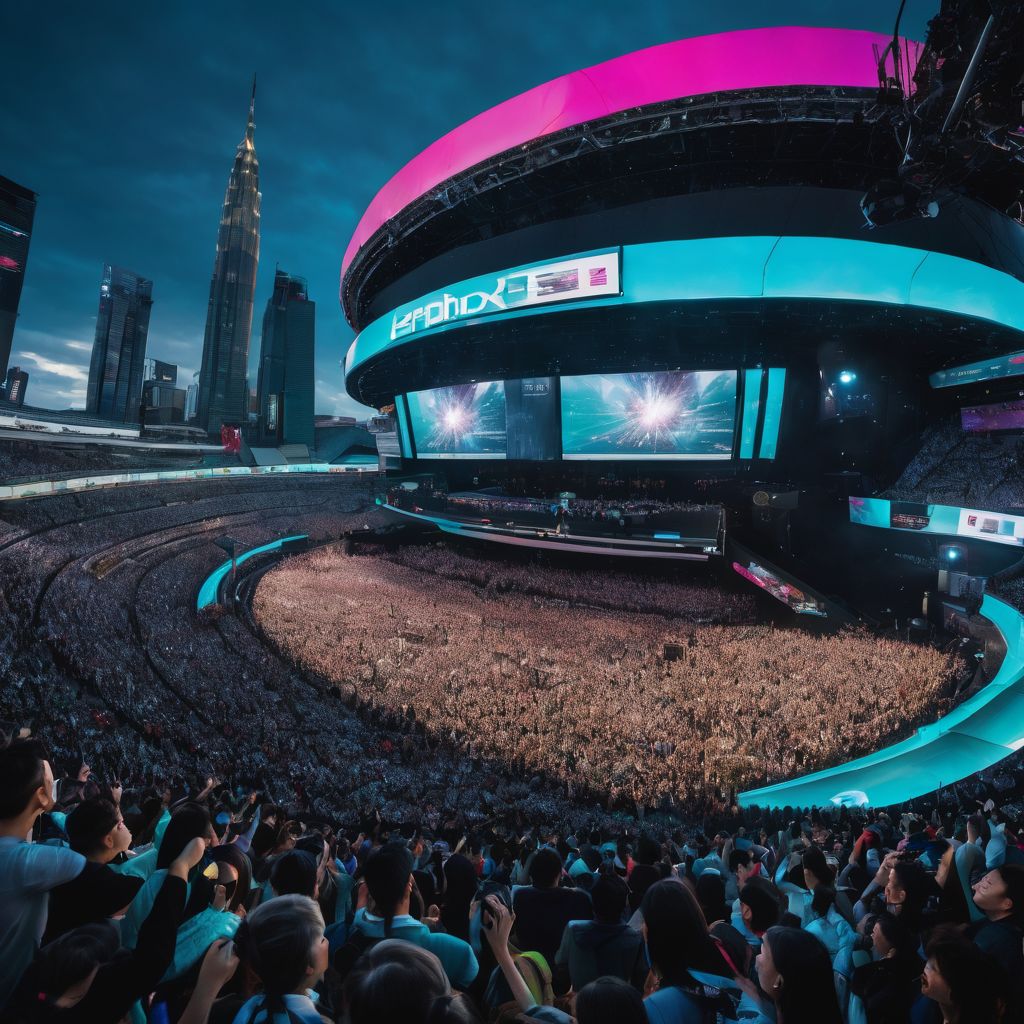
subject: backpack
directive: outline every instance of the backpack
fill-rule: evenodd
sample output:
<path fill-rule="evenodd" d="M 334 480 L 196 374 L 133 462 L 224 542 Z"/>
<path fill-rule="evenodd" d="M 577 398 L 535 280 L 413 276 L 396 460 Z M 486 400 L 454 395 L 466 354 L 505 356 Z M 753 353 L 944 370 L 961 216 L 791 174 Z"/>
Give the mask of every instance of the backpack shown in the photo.
<path fill-rule="evenodd" d="M 332 960 L 332 967 L 339 977 L 340 981 L 344 981 L 361 957 L 382 940 L 368 935 L 359 929 L 355 929 L 350 934 L 346 941 L 335 953 Z"/>
<path fill-rule="evenodd" d="M 555 1003 L 551 971 L 544 956 L 536 951 L 513 954 L 513 963 L 526 984 L 536 1006 L 551 1006 Z M 518 1020 L 522 1011 L 514 1000 L 509 1000 L 510 993 L 500 967 L 495 968 L 489 981 L 484 999 L 485 1005 L 492 1007 L 489 1020 L 498 1024 L 509 1024 Z"/>
<path fill-rule="evenodd" d="M 671 986 L 669 990 L 678 994 L 678 1005 L 674 1012 L 677 1016 L 682 1016 L 684 1011 L 684 1000 L 687 1007 L 695 1006 L 700 1011 L 702 1024 L 730 1024 L 745 1019 L 746 1014 L 741 1018 L 739 1007 L 740 998 L 738 992 L 700 983 L 690 986 Z M 673 1012 L 670 1008 L 669 1015 Z"/>

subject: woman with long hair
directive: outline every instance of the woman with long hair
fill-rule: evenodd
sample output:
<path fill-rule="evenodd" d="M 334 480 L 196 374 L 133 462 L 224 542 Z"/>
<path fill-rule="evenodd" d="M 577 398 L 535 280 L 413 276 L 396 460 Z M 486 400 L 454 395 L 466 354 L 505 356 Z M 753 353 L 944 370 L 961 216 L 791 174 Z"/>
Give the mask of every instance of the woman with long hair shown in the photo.
<path fill-rule="evenodd" d="M 731 1012 L 740 1000 L 740 991 L 733 971 L 718 945 L 709 933 L 707 923 L 695 896 L 685 884 L 676 878 L 659 880 L 647 889 L 640 906 L 643 921 L 642 930 L 652 974 L 657 982 L 657 988 L 644 1000 L 650 1024 L 683 1024 L 719 1009 Z"/>
<path fill-rule="evenodd" d="M 240 925 L 234 939 L 234 950 L 241 962 L 258 977 L 262 985 L 262 992 L 245 1003 L 235 1018 L 235 1024 L 267 1024 L 285 1021 L 289 1024 L 321 1024 L 322 1020 L 310 993 L 322 979 L 329 963 L 329 946 L 324 934 L 324 921 L 318 905 L 309 897 L 292 894 L 278 897 L 258 906 Z"/>
<path fill-rule="evenodd" d="M 811 934 L 795 928 L 776 926 L 766 932 L 756 966 L 760 987 L 775 1004 L 777 1024 L 843 1024 L 834 984 L 832 964 L 825 946 Z"/>

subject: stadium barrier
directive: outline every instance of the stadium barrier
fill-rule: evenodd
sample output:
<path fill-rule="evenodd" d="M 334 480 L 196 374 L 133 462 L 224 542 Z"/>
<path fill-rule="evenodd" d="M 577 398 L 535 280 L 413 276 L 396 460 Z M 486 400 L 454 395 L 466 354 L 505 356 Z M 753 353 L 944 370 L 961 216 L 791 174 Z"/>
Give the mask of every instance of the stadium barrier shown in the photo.
<path fill-rule="evenodd" d="M 245 467 L 241 466 L 199 468 L 180 470 L 137 472 L 0 485 L 0 501 L 5 501 L 129 485 L 174 482 L 183 482 L 214 478 L 256 476 L 289 473 L 337 474 L 341 473 L 378 472 L 378 465 L 338 465 L 327 463 L 301 464 Z"/>
<path fill-rule="evenodd" d="M 197 612 L 217 603 L 219 591 L 222 582 L 233 566 L 230 559 L 217 567 L 202 583 L 197 598 Z M 271 551 L 280 549 L 284 544 L 300 540 L 309 539 L 307 534 L 289 536 L 248 550 L 236 556 L 234 562 L 236 568 L 252 557 Z"/>
<path fill-rule="evenodd" d="M 738 797 L 739 806 L 782 807 L 894 805 L 934 792 L 988 768 L 1024 746 L 1024 616 L 1003 601 L 986 594 L 980 611 L 1000 633 L 1007 649 L 999 669 L 991 682 L 945 717 L 918 729 L 912 737 L 854 761 L 784 782 L 741 793 Z"/>

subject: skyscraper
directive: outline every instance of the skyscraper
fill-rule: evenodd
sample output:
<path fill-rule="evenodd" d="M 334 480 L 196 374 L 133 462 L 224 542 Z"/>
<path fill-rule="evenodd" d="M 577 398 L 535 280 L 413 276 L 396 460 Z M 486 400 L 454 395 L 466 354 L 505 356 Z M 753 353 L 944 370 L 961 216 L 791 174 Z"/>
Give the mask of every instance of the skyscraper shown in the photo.
<path fill-rule="evenodd" d="M 143 371 L 152 299 L 152 282 L 126 269 L 105 264 L 87 388 L 86 411 L 91 414 L 123 422 L 139 422 Z"/>
<path fill-rule="evenodd" d="M 254 79 L 246 134 L 238 146 L 226 192 L 220 221 L 204 339 L 197 407 L 197 423 L 212 435 L 218 435 L 223 424 L 245 424 L 248 412 L 246 376 L 260 240 L 260 201 L 258 163 L 254 146 L 254 117 L 255 83 Z"/>
<path fill-rule="evenodd" d="M 36 193 L 0 175 L 0 378 L 6 374 L 26 266 L 36 203 Z"/>
<path fill-rule="evenodd" d="M 8 370 L 2 389 L 2 394 L 6 401 L 22 407 L 25 403 L 29 374 L 18 366 L 11 366 Z"/>
<path fill-rule="evenodd" d="M 309 300 L 306 281 L 277 269 L 272 296 L 268 301 L 263 320 L 258 380 L 259 437 L 265 443 L 314 445 L 314 379 L 315 303 Z"/>

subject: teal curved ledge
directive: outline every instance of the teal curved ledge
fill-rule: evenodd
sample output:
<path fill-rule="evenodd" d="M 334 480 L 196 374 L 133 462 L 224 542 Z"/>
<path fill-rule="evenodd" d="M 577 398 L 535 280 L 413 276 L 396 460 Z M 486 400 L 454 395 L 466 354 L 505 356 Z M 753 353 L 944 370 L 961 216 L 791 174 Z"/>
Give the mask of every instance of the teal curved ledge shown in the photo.
<path fill-rule="evenodd" d="M 443 307 L 453 294 L 492 293 L 499 281 L 558 260 L 583 259 L 587 254 L 557 257 L 458 282 L 409 302 L 368 324 L 350 345 L 345 360 L 346 378 L 363 363 L 401 345 L 414 344 L 429 337 L 483 322 L 526 316 L 548 316 L 576 309 L 670 301 L 729 299 L 791 299 L 846 300 L 913 307 L 984 320 L 1024 333 L 1024 283 L 1015 277 L 967 259 L 911 247 L 844 238 L 775 235 L 688 239 L 621 246 L 621 294 L 499 311 L 455 320 L 393 338 L 395 320 L 433 303 Z"/>
<path fill-rule="evenodd" d="M 228 560 L 219 566 L 204 581 L 200 588 L 197 600 L 197 612 L 217 603 L 219 588 L 226 575 L 230 572 L 232 563 Z M 285 542 L 306 539 L 308 535 L 294 535 L 260 546 L 248 550 L 237 556 L 235 560 L 236 568 L 250 558 L 260 554 L 279 549 Z"/>
<path fill-rule="evenodd" d="M 980 611 L 1000 631 L 1007 649 L 1001 666 L 991 682 L 948 715 L 920 729 L 909 739 L 845 764 L 791 780 L 738 794 L 740 806 L 799 807 L 838 805 L 890 806 L 930 793 L 992 766 L 1024 745 L 1024 616 L 1006 603 L 987 594 Z"/>

